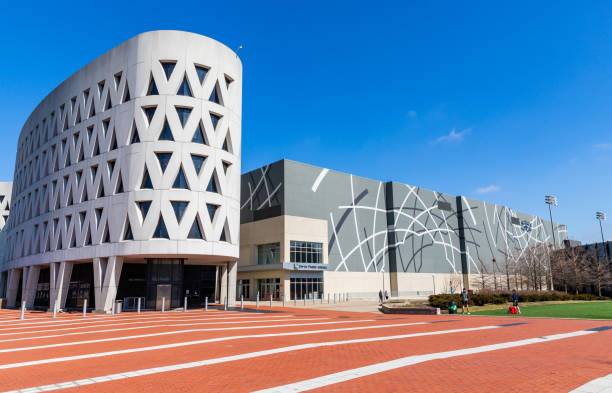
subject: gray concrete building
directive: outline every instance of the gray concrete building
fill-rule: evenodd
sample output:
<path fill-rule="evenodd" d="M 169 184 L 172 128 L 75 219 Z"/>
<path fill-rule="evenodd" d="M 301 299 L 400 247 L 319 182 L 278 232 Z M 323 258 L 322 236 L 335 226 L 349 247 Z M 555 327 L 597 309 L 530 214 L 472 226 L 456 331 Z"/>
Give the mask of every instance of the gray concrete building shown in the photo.
<path fill-rule="evenodd" d="M 299 299 L 325 296 L 336 293 L 349 293 L 354 297 L 377 297 L 379 290 L 388 290 L 392 296 L 415 296 L 460 289 L 474 281 L 484 269 L 488 272 L 503 270 L 502 264 L 513 263 L 528 246 L 535 244 L 553 244 L 550 221 L 502 206 L 461 196 L 455 196 L 396 182 L 383 182 L 288 160 L 282 160 L 242 175 L 241 194 L 241 237 L 238 273 L 238 296 L 267 298 L 271 295 L 276 298 Z M 566 226 L 553 222 L 557 247 L 567 238 Z"/>

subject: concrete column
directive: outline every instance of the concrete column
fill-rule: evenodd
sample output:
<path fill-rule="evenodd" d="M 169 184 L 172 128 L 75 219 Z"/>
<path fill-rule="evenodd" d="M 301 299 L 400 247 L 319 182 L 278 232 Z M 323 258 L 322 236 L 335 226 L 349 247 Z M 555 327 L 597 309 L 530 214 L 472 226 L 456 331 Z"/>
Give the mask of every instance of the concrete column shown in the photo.
<path fill-rule="evenodd" d="M 227 267 L 224 263 L 224 265 L 220 265 L 217 270 L 219 271 L 220 277 L 221 279 L 219 297 L 219 303 L 224 303 L 224 299 L 226 299 L 227 293 Z"/>
<path fill-rule="evenodd" d="M 105 260 L 100 258 L 94 258 L 93 264 L 94 272 L 95 313 L 110 313 L 115 300 L 123 263 L 123 258 L 121 257 L 112 256 Z"/>
<path fill-rule="evenodd" d="M 55 303 L 59 311 L 59 309 L 65 308 L 65 306 L 73 264 L 72 262 L 56 262 L 50 264 L 50 308 L 52 308 Z"/>
<path fill-rule="evenodd" d="M 229 272 L 228 277 L 228 305 L 235 305 L 236 299 L 237 272 L 237 261 L 233 261 L 228 263 Z"/>
<path fill-rule="evenodd" d="M 7 289 L 7 307 L 16 307 L 16 298 L 19 286 L 19 281 L 21 277 L 22 273 L 22 269 L 15 268 L 9 270 Z"/>
<path fill-rule="evenodd" d="M 27 279 L 25 287 L 26 288 L 25 292 L 25 296 L 21 296 L 26 302 L 26 308 L 30 309 L 33 308 L 37 289 L 40 270 L 40 266 L 36 265 L 29 266 L 28 272 Z"/>

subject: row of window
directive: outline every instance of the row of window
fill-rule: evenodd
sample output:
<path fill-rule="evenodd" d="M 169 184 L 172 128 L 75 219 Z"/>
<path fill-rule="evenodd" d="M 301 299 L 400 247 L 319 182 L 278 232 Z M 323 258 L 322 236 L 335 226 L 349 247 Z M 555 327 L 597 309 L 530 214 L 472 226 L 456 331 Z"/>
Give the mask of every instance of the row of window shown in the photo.
<path fill-rule="evenodd" d="M 323 252 L 322 243 L 299 241 L 290 241 L 290 262 L 305 263 L 323 263 Z M 266 264 L 276 264 L 281 262 L 280 257 L 280 243 L 275 243 L 263 244 L 257 246 L 257 264 L 265 265 Z"/>
<path fill-rule="evenodd" d="M 15 185 L 16 193 L 20 193 L 24 188 L 39 180 L 43 176 L 49 175 L 50 173 L 59 171 L 61 154 L 54 143 L 51 147 L 49 157 L 54 161 L 49 165 L 45 165 L 48 163 L 47 150 L 43 150 L 41 156 L 37 156 L 31 161 L 29 166 L 24 168 L 16 174 Z M 72 148 L 77 151 L 76 158 L 71 156 L 67 144 L 69 139 L 65 138 L 61 140 L 61 152 L 65 156 L 62 168 L 66 168 L 85 160 L 85 146 L 83 142 L 79 147 L 80 131 L 73 134 L 71 142 Z M 108 152 L 116 150 L 118 146 L 114 130 L 109 130 L 110 126 L 110 118 L 102 122 L 103 133 L 107 137 L 110 132 L 111 141 L 108 148 Z M 200 122 L 195 131 L 191 143 L 208 144 Z M 173 134 L 166 119 L 158 140 L 163 140 L 174 141 Z M 183 127 L 190 113 L 192 108 L 177 108 L 177 112 L 182 123 Z M 132 135 L 129 139 L 128 144 L 140 143 L 140 139 L 135 121 L 133 122 Z M 88 150 L 87 158 L 94 157 L 100 155 L 100 146 L 98 142 L 98 138 L 95 138 L 93 148 L 90 155 Z M 147 107 L 143 109 L 150 121 L 154 115 L 156 107 Z M 229 133 L 228 133 L 221 148 L 225 151 L 230 152 Z M 210 112 L 211 120 L 214 128 L 222 116 Z M 93 124 L 87 128 L 88 142 L 91 143 L 93 136 Z M 26 182 L 22 182 L 21 178 L 27 176 Z M 230 165 L 224 161 L 224 165 Z M 38 157 L 43 157 L 40 161 Z"/>
<path fill-rule="evenodd" d="M 204 238 L 201 226 L 197 213 L 187 237 L 188 239 L 209 240 Z M 151 238 L 170 239 L 163 217 L 160 215 L 156 227 Z M 180 224 L 189 201 L 171 201 L 172 206 L 177 220 Z M 23 243 L 22 256 L 32 255 L 42 252 L 40 245 L 35 236 L 32 248 Z M 59 229 L 59 218 L 52 219 L 53 232 L 58 234 L 57 242 L 54 250 L 61 250 L 63 242 L 62 233 Z M 134 240 L 129 220 L 130 219 L 126 219 L 125 227 L 120 240 L 125 241 Z M 152 201 L 138 201 L 137 204 L 142 215 L 143 222 L 146 217 L 150 208 Z M 211 223 L 213 221 L 219 206 L 214 204 L 206 204 Z M 83 246 L 92 246 L 91 232 L 89 226 L 85 227 L 86 232 Z M 100 226 L 104 208 L 95 208 L 96 226 Z M 110 235 L 108 226 L 105 226 L 101 242 L 101 244 L 110 243 Z M 71 234 L 68 248 L 76 248 L 77 244 L 75 228 Z M 48 253 L 52 249 L 51 236 L 45 241 L 44 251 Z M 87 211 L 80 211 L 78 217 L 82 228 L 84 225 Z M 65 228 L 69 228 L 73 219 L 72 215 L 66 215 L 64 219 Z M 220 235 L 219 241 L 227 241 L 226 226 L 224 226 Z M 49 222 L 45 221 L 41 227 L 46 233 L 48 231 Z M 34 227 L 34 235 L 38 234 L 39 226 L 37 223 Z M 23 229 L 19 234 L 22 242 L 25 236 L 25 232 Z M 13 258 L 17 248 L 11 248 L 10 257 Z"/>

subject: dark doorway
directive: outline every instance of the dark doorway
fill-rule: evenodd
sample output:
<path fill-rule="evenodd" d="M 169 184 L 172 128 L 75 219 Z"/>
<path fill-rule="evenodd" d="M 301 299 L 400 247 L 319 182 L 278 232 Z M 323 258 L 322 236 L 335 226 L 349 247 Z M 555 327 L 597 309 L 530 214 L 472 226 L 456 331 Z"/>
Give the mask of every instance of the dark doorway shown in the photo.
<path fill-rule="evenodd" d="M 86 299 L 87 301 L 87 308 L 91 309 L 95 307 L 95 302 L 93 282 L 93 263 L 82 263 L 73 265 L 66 303 L 65 309 L 81 309 Z"/>
<path fill-rule="evenodd" d="M 142 263 L 124 263 L 122 268 L 119 285 L 117 293 L 117 299 L 123 300 L 130 297 L 145 297 L 146 293 L 147 264 Z"/>
<path fill-rule="evenodd" d="M 185 295 L 188 299 L 188 308 L 198 308 L 204 306 L 206 297 L 208 297 L 209 304 L 214 302 L 215 288 L 216 266 L 194 265 L 184 265 L 184 279 L 183 284 L 185 292 Z"/>
<path fill-rule="evenodd" d="M 166 299 L 166 307 L 175 308 L 182 307 L 183 303 L 183 292 L 182 288 L 183 282 L 183 265 L 184 263 L 182 259 L 163 258 L 147 259 L 146 303 L 146 309 L 156 309 L 157 303 L 157 291 L 158 285 L 170 285 L 169 289 L 171 294 L 170 299 Z"/>
<path fill-rule="evenodd" d="M 24 273 L 23 268 L 20 275 L 20 277 L 19 282 L 17 290 L 16 299 L 16 303 L 14 304 L 18 307 L 21 307 L 22 298 L 22 294 L 23 278 Z"/>
<path fill-rule="evenodd" d="M 50 295 L 50 268 L 46 267 L 47 268 L 41 268 L 39 272 L 39 276 L 36 293 L 34 301 L 34 308 L 39 309 L 43 309 L 45 310 L 51 307 L 50 302 L 49 293 Z"/>

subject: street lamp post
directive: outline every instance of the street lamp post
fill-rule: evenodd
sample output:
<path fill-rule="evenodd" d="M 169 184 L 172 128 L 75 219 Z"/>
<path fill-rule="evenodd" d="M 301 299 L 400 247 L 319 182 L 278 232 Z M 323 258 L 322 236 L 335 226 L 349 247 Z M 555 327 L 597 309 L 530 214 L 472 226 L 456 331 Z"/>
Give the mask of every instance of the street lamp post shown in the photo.
<path fill-rule="evenodd" d="M 545 195 L 545 202 L 549 208 L 549 214 L 551 226 L 551 230 L 553 241 L 552 250 L 554 250 L 556 246 L 556 241 L 551 207 L 552 205 L 557 206 L 557 200 L 556 196 L 550 195 Z M 549 273 L 550 287 L 549 285 L 550 290 L 554 290 L 554 286 L 552 272 L 552 267 L 550 255 L 549 251 Z"/>
<path fill-rule="evenodd" d="M 606 220 L 606 214 L 603 212 L 596 212 L 596 218 L 599 222 L 601 234 L 602 242 L 603 243 L 605 242 L 604 237 L 602 223 L 603 220 Z"/>

